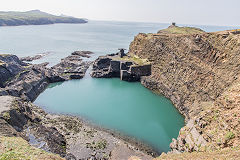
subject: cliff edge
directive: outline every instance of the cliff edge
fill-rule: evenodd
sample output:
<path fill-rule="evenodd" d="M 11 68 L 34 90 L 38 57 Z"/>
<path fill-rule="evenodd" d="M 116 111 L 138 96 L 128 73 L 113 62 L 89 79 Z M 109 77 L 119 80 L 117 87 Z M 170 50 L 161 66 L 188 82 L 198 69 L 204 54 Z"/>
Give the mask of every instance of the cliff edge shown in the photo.
<path fill-rule="evenodd" d="M 173 26 L 154 34 L 147 34 L 141 33 L 136 36 L 130 46 L 129 52 L 141 58 L 146 59 L 152 63 L 152 72 L 151 76 L 141 78 L 141 83 L 146 87 L 165 96 L 170 99 L 179 111 L 185 116 L 186 122 L 186 126 L 181 129 L 177 140 L 174 139 L 170 146 L 173 152 L 215 151 L 224 148 L 239 148 L 240 144 L 240 100 L 239 96 L 240 86 L 240 30 L 231 30 L 211 33 L 207 33 L 199 29 Z"/>

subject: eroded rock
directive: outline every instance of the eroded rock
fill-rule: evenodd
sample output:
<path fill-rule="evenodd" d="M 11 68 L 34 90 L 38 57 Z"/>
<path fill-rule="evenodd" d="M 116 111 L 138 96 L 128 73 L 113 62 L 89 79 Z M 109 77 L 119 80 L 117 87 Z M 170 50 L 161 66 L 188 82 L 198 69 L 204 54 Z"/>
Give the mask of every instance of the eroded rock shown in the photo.
<path fill-rule="evenodd" d="M 122 80 L 131 82 L 140 81 L 140 78 L 143 76 L 147 76 L 151 75 L 151 64 L 138 64 L 131 61 L 129 57 L 129 61 L 119 58 L 118 54 L 111 54 L 113 55 L 102 56 L 97 59 L 93 64 L 93 68 L 91 74 L 92 77 L 99 78 L 112 78 L 116 77 L 121 79 Z"/>

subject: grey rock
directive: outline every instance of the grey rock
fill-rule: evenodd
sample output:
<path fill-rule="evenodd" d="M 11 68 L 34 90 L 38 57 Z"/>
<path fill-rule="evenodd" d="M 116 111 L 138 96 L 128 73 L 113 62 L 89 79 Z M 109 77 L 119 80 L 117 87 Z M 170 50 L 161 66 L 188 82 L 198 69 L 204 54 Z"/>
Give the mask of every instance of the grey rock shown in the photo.
<path fill-rule="evenodd" d="M 83 57 L 89 58 L 92 57 L 88 55 L 91 54 L 95 54 L 93 52 L 89 51 L 75 51 L 71 54 L 73 55 L 77 55 Z"/>
<path fill-rule="evenodd" d="M 20 61 L 18 57 L 14 55 L 6 54 L 0 54 L 0 87 L 5 87 L 7 82 L 9 81 L 20 72 L 24 70 L 24 68 L 22 67 L 26 66 L 26 64 Z"/>
<path fill-rule="evenodd" d="M 146 64 L 148 65 L 135 65 L 130 67 L 131 74 L 135 75 L 136 76 L 150 76 L 151 74 L 151 64 Z"/>
<path fill-rule="evenodd" d="M 110 71 L 112 75 L 112 77 L 120 77 L 120 61 L 118 61 L 112 60 L 110 63 Z"/>
<path fill-rule="evenodd" d="M 0 55 L 0 95 L 9 95 L 22 98 L 28 101 L 34 101 L 40 93 L 46 89 L 49 83 L 66 81 L 72 79 L 79 79 L 83 77 L 91 62 L 84 62 L 80 57 L 75 55 L 73 56 L 69 56 L 63 59 L 60 63 L 56 65 L 51 68 L 46 67 L 48 63 L 36 64 L 26 64 L 19 60 L 17 56 L 13 55 Z"/>
<path fill-rule="evenodd" d="M 107 78 L 120 77 L 121 80 L 127 81 L 131 82 L 140 81 L 141 77 L 143 76 L 147 76 L 151 75 L 151 64 L 141 65 L 137 65 L 130 61 L 126 61 L 116 60 L 118 59 L 118 55 L 116 54 L 114 54 L 110 56 L 108 55 L 99 57 L 93 64 L 93 68 L 91 74 L 92 77 L 99 78 Z"/>
<path fill-rule="evenodd" d="M 126 61 L 122 62 L 121 63 L 120 69 L 123 70 L 129 70 L 131 65 L 133 65 L 133 62 L 124 62 Z"/>

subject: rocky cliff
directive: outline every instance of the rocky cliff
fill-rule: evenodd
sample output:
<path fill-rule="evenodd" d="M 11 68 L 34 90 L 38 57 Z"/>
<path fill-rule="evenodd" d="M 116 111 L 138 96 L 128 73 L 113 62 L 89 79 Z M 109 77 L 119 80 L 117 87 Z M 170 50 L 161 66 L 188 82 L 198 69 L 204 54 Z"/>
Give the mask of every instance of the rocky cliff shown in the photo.
<path fill-rule="evenodd" d="M 240 30 L 235 30 L 210 33 L 206 33 L 200 30 L 188 28 L 174 27 L 169 28 L 154 34 L 145 34 L 141 33 L 136 36 L 130 47 L 129 52 L 142 58 L 147 59 L 152 63 L 152 75 L 141 79 L 141 83 L 145 86 L 169 98 L 180 112 L 186 117 L 186 126 L 180 130 L 178 139 L 173 141 L 171 145 L 172 150 L 178 152 L 189 152 L 196 151 L 215 150 L 227 147 L 239 147 L 240 143 L 240 112 L 239 103 L 240 65 Z"/>
<path fill-rule="evenodd" d="M 91 76 L 95 78 L 119 78 L 122 80 L 131 82 L 140 81 L 141 76 L 147 76 L 151 75 L 151 64 L 142 59 L 139 58 L 131 55 L 126 55 L 122 57 L 120 57 L 121 53 L 115 53 L 117 54 L 112 54 L 104 56 L 100 56 L 99 58 L 94 61 L 92 69 Z"/>

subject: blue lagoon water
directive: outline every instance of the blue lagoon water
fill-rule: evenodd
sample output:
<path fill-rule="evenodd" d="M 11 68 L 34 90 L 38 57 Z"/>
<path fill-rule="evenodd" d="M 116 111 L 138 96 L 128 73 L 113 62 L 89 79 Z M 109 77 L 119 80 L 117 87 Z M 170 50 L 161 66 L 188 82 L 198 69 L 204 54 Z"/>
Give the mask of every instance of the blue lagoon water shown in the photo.
<path fill-rule="evenodd" d="M 169 145 L 172 138 L 176 138 L 180 129 L 184 124 L 184 119 L 178 112 L 169 100 L 153 93 L 149 90 L 145 88 L 139 83 L 130 83 L 121 81 L 118 79 L 93 79 L 88 75 L 80 80 L 74 80 L 62 83 L 51 84 L 34 102 L 49 112 L 71 114 L 83 117 L 99 125 L 115 130 L 119 131 L 126 135 L 134 137 L 152 146 L 160 152 L 169 150 Z M 68 56 L 72 52 L 76 50 L 88 50 L 96 52 L 90 60 L 95 60 L 98 56 L 117 52 L 117 48 L 124 48 L 128 49 L 130 43 L 139 32 L 148 33 L 155 33 L 159 30 L 168 27 L 169 24 L 155 23 L 114 22 L 104 21 L 91 21 L 86 24 L 60 24 L 36 26 L 0 27 L 0 53 L 10 53 L 15 54 L 20 57 L 39 54 L 38 53 L 50 52 L 47 56 L 42 59 L 36 61 L 33 63 L 49 62 L 53 65 L 59 62 L 61 58 Z M 233 29 L 236 27 L 202 26 L 193 26 L 199 27 L 207 31 L 216 31 L 228 29 Z"/>

